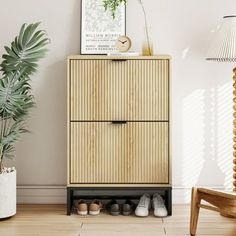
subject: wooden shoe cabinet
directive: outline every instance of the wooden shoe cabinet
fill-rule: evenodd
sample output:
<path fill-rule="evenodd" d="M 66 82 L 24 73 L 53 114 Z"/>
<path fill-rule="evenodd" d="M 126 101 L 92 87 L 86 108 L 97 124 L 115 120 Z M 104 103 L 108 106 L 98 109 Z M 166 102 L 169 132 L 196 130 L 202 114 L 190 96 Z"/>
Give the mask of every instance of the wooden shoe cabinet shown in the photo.
<path fill-rule="evenodd" d="M 151 193 L 160 192 L 166 200 L 169 216 L 171 212 L 171 165 L 170 130 L 170 56 L 136 57 L 81 56 L 68 56 L 68 119 L 67 123 L 68 133 L 68 161 L 67 194 L 68 213 L 70 215 L 73 199 L 84 194 L 88 197 L 105 197 L 113 194 L 132 197 L 139 196 L 145 192 Z"/>

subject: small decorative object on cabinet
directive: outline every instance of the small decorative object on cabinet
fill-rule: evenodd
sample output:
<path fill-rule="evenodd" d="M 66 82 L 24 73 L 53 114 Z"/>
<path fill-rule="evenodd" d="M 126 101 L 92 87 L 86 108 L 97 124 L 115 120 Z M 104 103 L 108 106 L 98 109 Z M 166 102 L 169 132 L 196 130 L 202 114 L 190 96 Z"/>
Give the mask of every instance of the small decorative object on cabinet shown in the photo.
<path fill-rule="evenodd" d="M 147 19 L 146 11 L 144 7 L 143 2 L 142 0 L 139 0 L 141 7 L 143 12 L 145 25 L 144 30 L 144 35 L 145 35 L 142 46 L 142 55 L 145 56 L 152 56 L 153 54 L 153 44 L 151 38 L 150 31 L 151 33 L 151 29 L 149 26 L 148 28 Z"/>
<path fill-rule="evenodd" d="M 151 36 L 151 28 L 146 26 L 144 28 L 144 36 L 142 44 L 142 55 L 145 56 L 152 56 L 153 54 L 154 49 L 153 48 L 153 44 Z"/>
<path fill-rule="evenodd" d="M 68 214 L 70 214 L 74 198 L 88 197 L 95 198 L 112 196 L 116 198 L 139 197 L 145 193 L 153 194 L 157 192 L 164 197 L 169 216 L 171 213 L 171 159 L 170 136 L 170 56 L 136 57 L 80 56 L 68 56 L 68 165 L 67 194 Z"/>
<path fill-rule="evenodd" d="M 129 37 L 125 36 L 121 36 L 117 39 L 116 43 L 116 47 L 119 52 L 126 52 L 131 48 L 132 44 L 131 39 Z"/>

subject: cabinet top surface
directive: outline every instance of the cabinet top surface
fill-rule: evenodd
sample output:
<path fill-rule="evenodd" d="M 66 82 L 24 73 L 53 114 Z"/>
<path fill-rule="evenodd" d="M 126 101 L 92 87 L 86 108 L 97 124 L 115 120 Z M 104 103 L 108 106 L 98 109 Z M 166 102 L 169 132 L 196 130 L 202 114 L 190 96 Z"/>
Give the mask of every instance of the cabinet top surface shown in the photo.
<path fill-rule="evenodd" d="M 171 59 L 171 56 L 167 55 L 163 55 L 145 56 L 115 56 L 97 55 L 71 55 L 67 57 L 67 59 L 72 60 L 94 60 L 98 59 L 103 60 L 123 59 L 123 60 L 127 59 L 128 60 L 155 60 L 162 59 L 168 60 L 166 59 Z"/>

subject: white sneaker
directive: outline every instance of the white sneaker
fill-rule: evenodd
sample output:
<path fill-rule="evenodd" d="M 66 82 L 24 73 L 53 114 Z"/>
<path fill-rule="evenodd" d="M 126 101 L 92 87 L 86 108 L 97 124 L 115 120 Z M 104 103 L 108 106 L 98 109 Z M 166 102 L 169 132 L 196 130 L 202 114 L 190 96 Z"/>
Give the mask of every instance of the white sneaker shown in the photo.
<path fill-rule="evenodd" d="M 163 198 L 157 193 L 156 192 L 153 196 L 153 203 L 154 215 L 158 217 L 166 217 L 168 214 Z"/>
<path fill-rule="evenodd" d="M 140 200 L 137 207 L 136 206 L 135 215 L 137 216 L 144 217 L 149 215 L 150 203 L 150 195 L 146 193 L 140 198 Z"/>

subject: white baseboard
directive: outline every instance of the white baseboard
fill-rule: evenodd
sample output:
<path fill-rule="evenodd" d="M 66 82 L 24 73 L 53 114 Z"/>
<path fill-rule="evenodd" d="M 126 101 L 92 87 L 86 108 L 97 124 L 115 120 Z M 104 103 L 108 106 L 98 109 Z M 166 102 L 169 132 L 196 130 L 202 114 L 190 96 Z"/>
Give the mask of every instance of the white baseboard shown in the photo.
<path fill-rule="evenodd" d="M 65 204 L 66 202 L 66 187 L 64 186 L 17 186 L 17 203 L 24 204 Z"/>
<path fill-rule="evenodd" d="M 172 190 L 172 198 L 173 204 L 183 204 L 190 203 L 191 201 L 191 195 L 192 187 L 176 186 L 174 186 Z M 224 190 L 225 189 L 224 186 L 205 186 L 203 187 L 214 189 L 220 190 Z"/>
<path fill-rule="evenodd" d="M 21 204 L 65 204 L 66 202 L 66 186 L 17 186 L 17 202 Z M 175 186 L 173 188 L 173 195 L 172 199 L 174 204 L 182 204 L 189 203 L 191 198 L 191 187 Z M 223 190 L 224 188 L 225 187 L 217 186 L 208 186 L 206 187 L 211 188 Z"/>

